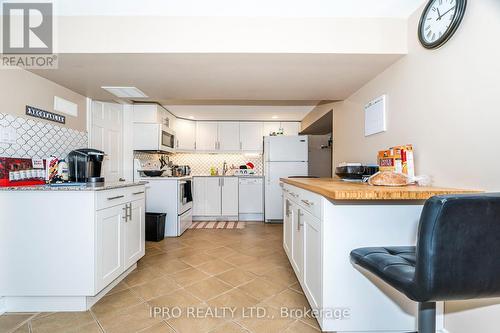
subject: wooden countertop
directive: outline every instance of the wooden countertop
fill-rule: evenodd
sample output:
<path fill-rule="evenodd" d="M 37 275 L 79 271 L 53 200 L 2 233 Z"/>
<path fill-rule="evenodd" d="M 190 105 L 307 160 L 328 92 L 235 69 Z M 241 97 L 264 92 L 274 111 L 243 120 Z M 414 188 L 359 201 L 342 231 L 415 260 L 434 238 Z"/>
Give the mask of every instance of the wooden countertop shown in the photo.
<path fill-rule="evenodd" d="M 426 200 L 433 196 L 439 195 L 454 194 L 481 193 L 482 191 L 433 187 L 427 187 L 411 185 L 402 187 L 372 186 L 364 183 L 359 183 L 345 182 L 338 179 L 330 178 L 282 178 L 281 182 L 291 185 L 313 192 L 331 200 Z"/>

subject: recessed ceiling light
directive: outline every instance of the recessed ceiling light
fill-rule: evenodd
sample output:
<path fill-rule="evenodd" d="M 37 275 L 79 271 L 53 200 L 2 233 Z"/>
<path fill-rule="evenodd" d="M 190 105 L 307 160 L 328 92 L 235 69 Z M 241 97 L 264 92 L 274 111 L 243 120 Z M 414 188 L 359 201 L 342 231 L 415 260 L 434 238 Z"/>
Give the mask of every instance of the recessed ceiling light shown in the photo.
<path fill-rule="evenodd" d="M 137 88 L 135 87 L 120 87 L 114 86 L 116 87 L 108 86 L 103 86 L 101 88 L 118 97 L 123 98 L 147 98 L 148 96 L 143 92 Z"/>
<path fill-rule="evenodd" d="M 193 116 L 189 116 L 189 119 L 195 119 L 195 117 Z"/>
<path fill-rule="evenodd" d="M 272 119 L 278 119 L 278 116 L 274 115 L 273 117 L 272 115 Z"/>

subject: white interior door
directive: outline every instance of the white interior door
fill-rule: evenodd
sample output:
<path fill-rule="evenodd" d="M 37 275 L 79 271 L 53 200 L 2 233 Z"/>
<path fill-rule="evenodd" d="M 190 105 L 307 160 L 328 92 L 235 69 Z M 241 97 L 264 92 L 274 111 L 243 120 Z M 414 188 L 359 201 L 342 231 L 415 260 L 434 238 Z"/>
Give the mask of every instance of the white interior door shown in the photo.
<path fill-rule="evenodd" d="M 224 151 L 240 151 L 240 143 L 239 122 L 220 122 L 218 125 L 218 134 L 219 150 Z"/>
<path fill-rule="evenodd" d="M 114 103 L 108 103 L 93 101 L 91 109 L 91 147 L 102 151 L 106 154 L 102 166 L 101 175 L 108 182 L 115 182 L 123 177 L 123 109 L 122 105 Z"/>
<path fill-rule="evenodd" d="M 197 122 L 196 127 L 196 150 L 207 151 L 212 151 L 217 149 L 217 142 L 218 124 L 215 122 Z"/>
<path fill-rule="evenodd" d="M 258 122 L 240 122 L 240 133 L 241 151 L 257 151 L 262 152 L 263 148 L 263 124 Z"/>

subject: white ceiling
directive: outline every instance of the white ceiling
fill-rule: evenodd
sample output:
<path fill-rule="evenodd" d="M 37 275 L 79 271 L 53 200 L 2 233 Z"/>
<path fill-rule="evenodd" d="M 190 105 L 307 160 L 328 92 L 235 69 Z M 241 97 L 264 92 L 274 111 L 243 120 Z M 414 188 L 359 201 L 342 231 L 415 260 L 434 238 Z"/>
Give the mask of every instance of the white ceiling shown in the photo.
<path fill-rule="evenodd" d="M 112 100 L 116 98 L 101 88 L 103 86 L 135 86 L 148 95 L 150 100 L 164 102 L 174 99 L 183 100 L 240 100 L 297 101 L 342 100 L 348 97 L 363 85 L 402 56 L 390 54 L 370 55 L 327 54 L 94 54 L 59 54 L 59 68 L 55 70 L 33 70 L 39 75 L 73 90 L 85 96 L 101 100 Z"/>
<path fill-rule="evenodd" d="M 284 0 L 213 0 L 209 1 L 205 0 L 120 0 L 118 5 L 117 0 L 74 0 L 70 1 L 56 1 L 56 15 L 126 15 L 137 16 L 141 15 L 156 16 L 211 16 L 216 17 L 220 16 L 243 17 L 397 17 L 406 18 L 416 9 L 426 1 L 424 0 Z"/>
<path fill-rule="evenodd" d="M 255 120 L 278 121 L 301 121 L 314 107 L 317 103 L 306 105 L 267 105 L 263 103 L 252 103 L 255 105 L 240 105 L 236 100 L 234 105 L 222 105 L 217 102 L 207 102 L 209 105 L 171 105 L 165 104 L 166 108 L 178 117 L 197 120 Z"/>

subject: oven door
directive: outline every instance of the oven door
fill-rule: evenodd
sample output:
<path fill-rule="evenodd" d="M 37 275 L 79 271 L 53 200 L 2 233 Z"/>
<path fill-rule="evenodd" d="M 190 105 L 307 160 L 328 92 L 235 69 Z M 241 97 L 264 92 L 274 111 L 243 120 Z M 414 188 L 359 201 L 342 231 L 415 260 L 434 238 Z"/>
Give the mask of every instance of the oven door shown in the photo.
<path fill-rule="evenodd" d="M 192 181 L 190 180 L 179 180 L 178 183 L 178 208 L 179 214 L 181 214 L 188 210 L 192 208 L 193 203 L 192 192 Z"/>
<path fill-rule="evenodd" d="M 192 224 L 192 210 L 190 209 L 178 216 L 178 236 L 181 236 Z"/>

